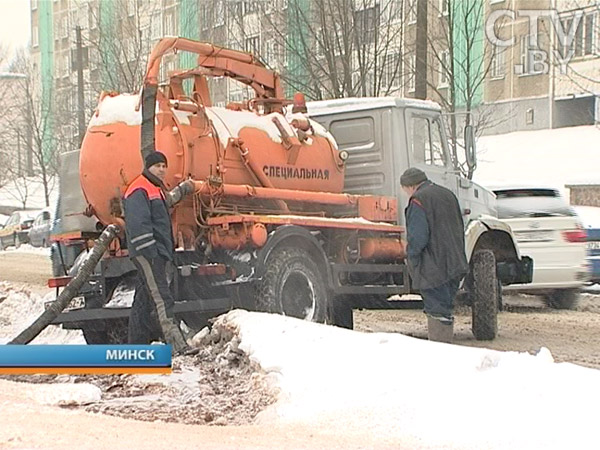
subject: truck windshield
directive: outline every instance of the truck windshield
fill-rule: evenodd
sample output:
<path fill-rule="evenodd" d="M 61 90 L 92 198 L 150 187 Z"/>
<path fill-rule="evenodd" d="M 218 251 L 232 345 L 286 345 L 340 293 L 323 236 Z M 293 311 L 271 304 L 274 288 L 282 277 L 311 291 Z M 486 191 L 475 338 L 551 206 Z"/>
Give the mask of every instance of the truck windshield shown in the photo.
<path fill-rule="evenodd" d="M 526 189 L 510 189 L 494 190 L 497 197 L 498 218 L 505 219 L 524 217 L 576 216 L 574 210 L 570 207 L 557 190 L 551 189 L 530 188 Z"/>

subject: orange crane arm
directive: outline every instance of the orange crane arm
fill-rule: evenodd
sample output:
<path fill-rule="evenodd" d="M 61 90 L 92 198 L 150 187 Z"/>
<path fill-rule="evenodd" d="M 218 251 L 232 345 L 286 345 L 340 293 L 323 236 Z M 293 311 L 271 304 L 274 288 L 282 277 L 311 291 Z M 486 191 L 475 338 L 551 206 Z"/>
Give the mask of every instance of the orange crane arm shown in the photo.
<path fill-rule="evenodd" d="M 239 81 L 248 85 L 254 89 L 258 97 L 265 98 L 284 98 L 279 75 L 275 72 L 268 69 L 250 53 L 227 49 L 210 44 L 197 42 L 186 38 L 168 37 L 162 39 L 157 43 L 149 57 L 146 74 L 144 80 L 144 85 L 158 86 L 158 77 L 161 59 L 167 52 L 180 50 L 198 54 L 198 66 L 213 70 L 216 76 L 225 74 Z"/>

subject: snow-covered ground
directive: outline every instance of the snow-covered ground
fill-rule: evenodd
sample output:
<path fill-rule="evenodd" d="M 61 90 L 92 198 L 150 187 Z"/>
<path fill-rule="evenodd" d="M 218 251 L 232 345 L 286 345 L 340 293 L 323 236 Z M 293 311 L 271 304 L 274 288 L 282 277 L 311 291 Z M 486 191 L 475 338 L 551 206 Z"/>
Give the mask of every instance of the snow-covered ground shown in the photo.
<path fill-rule="evenodd" d="M 44 303 L 55 298 L 54 290 L 49 290 L 45 297 L 33 292 L 24 287 L 16 287 L 6 282 L 0 281 L 0 344 L 5 344 L 15 337 L 35 320 L 44 310 Z M 80 330 L 64 330 L 57 326 L 48 326 L 37 338 L 33 340 L 31 344 L 86 344 L 85 340 Z"/>
<path fill-rule="evenodd" d="M 29 244 L 23 244 L 16 248 L 13 246 L 6 248 L 3 252 L 12 253 L 16 253 L 33 254 L 44 255 L 50 257 L 50 247 L 35 247 Z"/>
<path fill-rule="evenodd" d="M 594 126 L 582 126 L 558 129 L 515 132 L 502 135 L 485 136 L 478 139 L 477 143 L 478 155 L 478 166 L 473 179 L 484 186 L 512 183 L 540 184 L 561 189 L 563 193 L 567 193 L 566 184 L 588 183 L 593 184 L 600 184 L 600 175 L 597 170 L 600 165 L 600 129 Z"/>
<path fill-rule="evenodd" d="M 435 343 L 396 334 L 381 333 L 367 334 L 275 315 L 235 311 L 222 318 L 238 326 L 241 339 L 240 348 L 272 375 L 281 392 L 280 400 L 262 415 L 261 420 L 274 420 L 340 429 L 360 429 L 367 435 L 389 437 L 391 443 L 417 440 L 425 448 L 498 449 L 534 449 L 597 448 L 597 407 L 600 402 L 600 371 L 565 363 L 554 363 L 549 351 L 542 347 L 536 356 L 524 353 L 505 352 Z"/>
<path fill-rule="evenodd" d="M 549 351 L 543 347 L 534 355 L 435 343 L 394 333 L 365 333 L 311 323 L 283 316 L 237 310 L 221 317 L 215 326 L 225 323 L 228 329 L 235 328 L 240 340 L 239 348 L 266 371 L 272 386 L 280 390 L 277 402 L 258 415 L 259 423 L 295 424 L 321 429 L 358 430 L 366 439 L 385 436 L 391 447 L 419 443 L 419 448 L 484 449 L 532 449 L 597 448 L 597 407 L 600 403 L 600 371 L 565 363 L 555 363 Z M 29 325 L 43 310 L 43 302 L 53 296 L 49 290 L 47 298 L 0 281 L 0 343 L 5 343 Z M 66 385 L 50 385 L 31 394 L 44 400 L 45 404 L 86 403 L 97 394 L 74 385 L 72 393 Z M 80 331 L 69 331 L 51 326 L 35 340 L 33 344 L 84 344 Z M 173 383 L 188 386 L 191 382 L 177 379 L 182 375 L 173 374 Z"/>

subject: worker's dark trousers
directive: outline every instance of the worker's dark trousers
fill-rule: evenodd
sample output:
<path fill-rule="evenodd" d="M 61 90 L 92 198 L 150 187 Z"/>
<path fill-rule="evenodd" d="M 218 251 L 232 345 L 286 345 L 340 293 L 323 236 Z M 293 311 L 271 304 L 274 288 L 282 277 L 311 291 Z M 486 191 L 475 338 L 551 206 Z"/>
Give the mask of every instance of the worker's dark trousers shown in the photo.
<path fill-rule="evenodd" d="M 167 265 L 172 263 L 161 257 L 150 260 L 142 256 L 134 256 L 132 260 L 138 271 L 138 279 L 129 321 L 129 333 L 128 340 L 130 344 L 148 344 L 156 339 L 163 338 L 167 343 L 172 345 L 173 351 L 177 352 L 185 348 L 187 344 L 182 332 L 177 324 L 173 314 L 174 300 L 167 279 Z"/>
<path fill-rule="evenodd" d="M 423 299 L 424 305 L 424 312 L 428 315 L 437 319 L 441 319 L 446 322 L 453 323 L 453 313 L 454 299 L 457 293 L 460 283 L 460 278 L 453 279 L 437 287 L 425 289 L 421 289 L 420 293 Z"/>

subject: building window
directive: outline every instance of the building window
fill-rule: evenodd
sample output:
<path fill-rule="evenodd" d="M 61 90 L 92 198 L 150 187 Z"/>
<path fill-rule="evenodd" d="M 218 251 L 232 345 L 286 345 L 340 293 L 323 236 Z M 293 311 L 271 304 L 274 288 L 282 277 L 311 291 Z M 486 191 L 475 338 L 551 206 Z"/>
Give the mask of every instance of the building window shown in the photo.
<path fill-rule="evenodd" d="M 245 51 L 254 55 L 259 55 L 260 53 L 260 39 L 259 35 L 254 35 L 256 36 L 251 36 L 246 38 L 244 44 L 244 49 Z"/>
<path fill-rule="evenodd" d="M 34 47 L 38 47 L 39 43 L 39 29 L 37 26 L 33 26 L 32 29 L 32 46 Z"/>
<path fill-rule="evenodd" d="M 136 5 L 136 0 L 128 0 L 127 5 L 127 12 L 130 17 L 135 15 Z"/>
<path fill-rule="evenodd" d="M 374 6 L 356 11 L 354 14 L 354 21 L 358 36 L 362 43 L 371 43 L 375 41 L 375 37 L 379 26 L 380 12 L 378 3 Z"/>
<path fill-rule="evenodd" d="M 528 125 L 532 125 L 534 122 L 534 109 L 532 108 L 530 108 L 526 110 L 526 124 Z"/>
<path fill-rule="evenodd" d="M 449 2 L 452 0 L 439 0 L 439 11 L 441 16 L 448 16 L 449 14 Z"/>
<path fill-rule="evenodd" d="M 401 66 L 400 64 L 401 60 L 399 57 L 398 53 L 391 53 L 386 55 L 384 66 L 382 74 L 382 86 L 388 88 L 397 88 L 400 84 L 400 80 Z"/>
<path fill-rule="evenodd" d="M 244 15 L 256 12 L 257 10 L 257 2 L 253 0 L 249 1 L 244 1 L 243 4 L 243 13 Z"/>
<path fill-rule="evenodd" d="M 577 24 L 577 27 L 573 35 L 571 28 L 576 18 L 573 14 L 560 20 L 564 34 L 564 41 L 559 43 L 560 52 L 563 59 L 568 59 L 572 57 L 581 57 L 591 55 L 598 52 L 597 45 L 598 33 L 596 29 L 596 13 L 584 14 Z"/>
<path fill-rule="evenodd" d="M 158 13 L 152 16 L 151 21 L 151 39 L 157 39 L 161 37 L 162 35 L 162 22 L 161 15 L 162 14 Z"/>
<path fill-rule="evenodd" d="M 174 14 L 170 13 L 165 15 L 164 31 L 165 35 L 169 36 L 173 36 L 175 35 Z"/>
<path fill-rule="evenodd" d="M 265 43 L 265 60 L 268 65 L 272 67 L 276 67 L 277 63 L 277 53 L 276 55 L 277 50 L 276 43 L 275 39 L 268 39 Z"/>
<path fill-rule="evenodd" d="M 66 15 L 62 17 L 61 24 L 61 38 L 68 38 L 68 29 L 69 31 L 68 24 L 68 18 Z"/>
<path fill-rule="evenodd" d="M 448 87 L 449 83 L 449 76 L 451 68 L 450 59 L 450 54 L 449 50 L 445 50 L 440 53 L 440 62 L 439 85 L 440 88 L 444 88 Z"/>
<path fill-rule="evenodd" d="M 214 24 L 215 26 L 219 26 L 224 25 L 225 21 L 225 8 L 224 1 L 222 0 L 218 0 L 216 3 L 214 11 Z"/>
<path fill-rule="evenodd" d="M 64 56 L 63 54 L 62 72 L 62 76 L 64 77 L 68 77 L 69 75 L 70 64 L 69 55 L 67 52 Z"/>
<path fill-rule="evenodd" d="M 408 92 L 414 92 L 416 87 L 416 56 L 412 55 L 409 60 L 408 75 Z"/>
<path fill-rule="evenodd" d="M 407 12 L 407 18 L 408 24 L 412 24 L 417 22 L 417 0 L 408 0 L 406 4 Z"/>
<path fill-rule="evenodd" d="M 505 47 L 498 45 L 494 45 L 490 70 L 490 75 L 492 79 L 503 78 L 505 75 Z"/>

